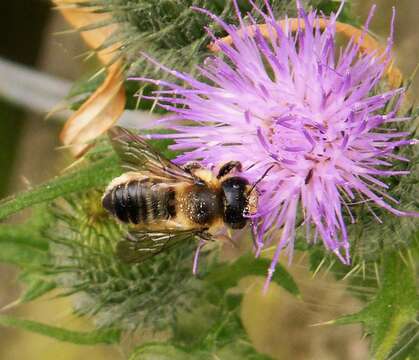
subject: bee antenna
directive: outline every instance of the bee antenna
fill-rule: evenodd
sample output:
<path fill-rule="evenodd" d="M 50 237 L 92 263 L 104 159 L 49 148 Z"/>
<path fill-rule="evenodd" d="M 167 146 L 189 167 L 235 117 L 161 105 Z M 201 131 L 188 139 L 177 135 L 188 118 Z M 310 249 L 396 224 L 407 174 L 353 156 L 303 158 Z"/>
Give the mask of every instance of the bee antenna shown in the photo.
<path fill-rule="evenodd" d="M 271 165 L 257 181 L 253 184 L 252 188 L 248 191 L 247 195 L 250 195 L 254 190 L 259 183 L 267 176 L 270 171 L 275 165 L 274 163 L 273 165 Z"/>

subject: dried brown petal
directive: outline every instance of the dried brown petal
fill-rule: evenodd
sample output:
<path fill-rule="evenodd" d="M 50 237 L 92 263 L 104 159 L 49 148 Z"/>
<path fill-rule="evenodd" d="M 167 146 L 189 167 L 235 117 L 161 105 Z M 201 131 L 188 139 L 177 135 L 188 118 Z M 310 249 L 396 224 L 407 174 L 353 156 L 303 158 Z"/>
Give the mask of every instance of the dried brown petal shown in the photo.
<path fill-rule="evenodd" d="M 122 114 L 125 106 L 125 90 L 123 84 L 124 79 L 120 60 L 112 66 L 104 82 L 91 96 L 67 121 L 60 135 L 61 140 L 65 145 L 69 146 L 75 156 L 81 156 L 89 147 L 91 141 L 105 132 L 112 127 Z"/>
<path fill-rule="evenodd" d="M 93 7 L 88 7 L 77 6 L 76 3 L 88 2 L 85 0 L 52 0 L 57 6 L 57 8 L 69 24 L 76 29 L 78 29 L 97 23 L 104 21 L 111 18 L 111 15 L 107 13 L 95 13 Z M 112 24 L 110 25 L 104 26 L 88 31 L 81 31 L 80 34 L 84 41 L 93 49 L 98 49 L 117 29 L 117 24 Z M 101 62 L 106 65 L 110 62 L 115 55 L 115 52 L 120 45 L 118 43 L 96 53 Z"/>
<path fill-rule="evenodd" d="M 126 99 L 123 83 L 124 79 L 123 72 L 123 61 L 120 59 L 112 63 L 108 68 L 108 73 L 104 82 L 76 112 L 68 119 L 60 135 L 60 139 L 65 145 L 69 146 L 73 154 L 77 157 L 82 155 L 89 147 L 91 142 L 115 124 L 124 111 Z M 74 28 L 79 29 L 97 23 L 102 22 L 110 18 L 110 14 L 94 13 L 94 8 L 81 7 L 76 4 L 87 0 L 53 0 L 57 7 L 64 17 Z M 94 49 L 98 49 L 117 29 L 117 25 L 113 24 L 86 31 L 80 31 L 82 37 L 89 46 Z M 102 50 L 96 52 L 99 59 L 105 66 L 110 64 L 114 59 L 120 45 L 117 43 Z"/>

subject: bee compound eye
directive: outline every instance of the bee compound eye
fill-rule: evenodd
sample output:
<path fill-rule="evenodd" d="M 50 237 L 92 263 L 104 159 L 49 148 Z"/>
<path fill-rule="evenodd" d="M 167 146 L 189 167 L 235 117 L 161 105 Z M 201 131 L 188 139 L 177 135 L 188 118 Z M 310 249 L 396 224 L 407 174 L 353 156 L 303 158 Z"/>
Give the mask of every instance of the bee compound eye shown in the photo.
<path fill-rule="evenodd" d="M 244 217 L 245 211 L 246 206 L 247 208 L 247 198 L 245 193 L 246 187 L 248 183 L 246 179 L 239 177 L 231 177 L 222 183 L 223 194 L 224 212 L 224 222 L 230 227 L 234 229 L 240 229 L 244 227 L 247 222 L 247 218 Z"/>

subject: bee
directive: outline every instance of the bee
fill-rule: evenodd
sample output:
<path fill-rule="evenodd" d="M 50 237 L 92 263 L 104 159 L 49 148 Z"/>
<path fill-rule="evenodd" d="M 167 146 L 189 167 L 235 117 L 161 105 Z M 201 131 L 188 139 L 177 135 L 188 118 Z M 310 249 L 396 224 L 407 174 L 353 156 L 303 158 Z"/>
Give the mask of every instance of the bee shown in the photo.
<path fill-rule="evenodd" d="M 121 127 L 115 127 L 108 131 L 112 145 L 128 171 L 112 181 L 106 189 L 102 198 L 102 205 L 107 211 L 121 222 L 130 225 L 126 238 L 118 243 L 116 251 L 120 259 L 129 263 L 140 262 L 193 237 L 200 239 L 204 243 L 215 238 L 215 234 L 225 226 L 232 229 L 241 229 L 245 227 L 251 215 L 256 212 L 258 195 L 247 179 L 240 175 L 242 167 L 239 161 L 230 161 L 221 166 L 216 175 L 196 162 L 187 163 L 184 167 L 178 166 L 153 149 L 143 138 Z"/>

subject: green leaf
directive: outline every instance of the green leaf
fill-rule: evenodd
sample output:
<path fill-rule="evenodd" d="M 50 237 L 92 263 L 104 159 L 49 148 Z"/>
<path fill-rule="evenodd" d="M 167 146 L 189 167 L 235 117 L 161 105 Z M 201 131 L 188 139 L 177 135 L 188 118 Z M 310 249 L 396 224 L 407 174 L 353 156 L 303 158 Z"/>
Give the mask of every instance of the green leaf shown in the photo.
<path fill-rule="evenodd" d="M 173 327 L 174 340 L 176 343 L 183 344 L 188 347 L 193 346 L 201 348 L 200 344 L 217 325 L 219 323 L 224 321 L 225 319 L 223 311 L 223 304 L 218 304 L 216 306 L 207 302 L 207 297 L 195 302 L 198 303 L 190 308 L 178 310 L 176 322 Z"/>
<path fill-rule="evenodd" d="M 241 257 L 232 264 L 225 264 L 219 267 L 209 274 L 206 280 L 214 284 L 223 291 L 224 291 L 236 285 L 244 277 L 253 275 L 266 276 L 270 261 L 269 259 L 261 258 L 256 259 L 252 254 L 248 254 Z M 299 296 L 300 294 L 298 287 L 290 273 L 281 265 L 277 264 L 276 270 L 271 280 L 285 289 L 295 296 Z"/>
<path fill-rule="evenodd" d="M 4 199 L 0 203 L 0 221 L 15 213 L 23 209 L 37 204 L 44 203 L 65 195 L 86 190 L 97 187 L 105 187 L 114 178 L 120 175 L 122 171 L 119 159 L 116 154 L 112 154 L 98 160 L 94 160 L 84 166 L 56 178 L 35 188 L 12 197 Z M 177 153 L 170 150 L 166 147 L 173 141 L 164 139 L 162 140 L 151 140 L 150 142 L 154 148 L 168 158 L 173 158 Z M 109 145 L 102 147 L 98 145 L 97 148 L 93 148 L 87 155 L 87 158 L 94 158 L 97 154 L 109 152 L 110 148 Z M 163 133 L 165 130 L 156 132 Z"/>
<path fill-rule="evenodd" d="M 102 329 L 89 332 L 83 332 L 73 331 L 61 328 L 40 323 L 35 321 L 20 319 L 10 316 L 0 315 L 0 325 L 17 328 L 43 335 L 65 342 L 67 342 L 79 345 L 113 344 L 119 342 L 121 335 L 120 331 L 113 329 Z"/>
<path fill-rule="evenodd" d="M 399 338 L 398 344 L 393 348 L 391 353 L 387 358 L 387 360 L 410 360 L 419 359 L 419 337 L 418 326 L 416 323 L 412 323 L 403 329 Z"/>
<path fill-rule="evenodd" d="M 250 343 L 242 339 L 238 339 L 233 343 L 229 344 L 216 352 L 212 352 L 200 350 L 193 350 L 188 347 L 188 352 L 170 343 L 158 343 L 160 342 L 147 343 L 137 348 L 130 357 L 129 360 L 211 360 L 215 359 L 230 360 L 271 360 L 271 358 L 256 351 Z"/>
<path fill-rule="evenodd" d="M 194 360 L 198 358 L 188 354 L 179 348 L 171 344 L 167 344 L 163 343 L 154 342 L 152 343 L 147 343 L 141 346 L 136 348 L 135 350 L 129 358 L 129 360 Z"/>
<path fill-rule="evenodd" d="M 250 342 L 243 339 L 239 339 L 233 343 L 226 346 L 216 353 L 216 357 L 211 357 L 217 359 L 230 360 L 240 360 L 244 359 L 249 360 L 272 360 L 272 358 L 266 355 L 257 352 Z"/>
<path fill-rule="evenodd" d="M 407 263 L 404 256 L 396 252 L 383 253 L 381 281 L 381 286 L 374 300 L 358 313 L 342 317 L 332 323 L 338 324 L 363 323 L 367 334 L 371 335 L 372 339 L 371 351 L 375 360 L 385 360 L 396 344 L 403 329 L 410 323 L 415 321 L 419 308 L 419 299 L 417 294 L 416 281 L 416 274 L 412 264 Z"/>
<path fill-rule="evenodd" d="M 56 283 L 52 281 L 46 281 L 42 279 L 38 278 L 31 278 L 27 283 L 27 287 L 24 292 L 20 297 L 18 301 L 20 303 L 26 303 L 34 300 L 38 298 L 56 288 Z"/>
<path fill-rule="evenodd" d="M 31 247 L 40 251 L 48 251 L 48 243 L 47 239 L 39 234 L 39 232 L 35 224 L 33 227 L 31 224 L 19 225 L 20 226 L 2 224 L 0 227 L 0 247 L 2 242 L 14 242 L 12 243 L 26 246 Z"/>
<path fill-rule="evenodd" d="M 48 256 L 45 248 L 41 240 L 38 244 L 37 234 L 35 232 L 32 237 L 27 233 L 27 229 L 23 229 L 19 227 L 13 228 L 5 226 L 0 228 L 0 262 L 4 262 L 27 268 L 39 268 L 47 262 Z"/>
<path fill-rule="evenodd" d="M 33 300 L 41 296 L 54 288 L 56 283 L 43 279 L 37 272 L 43 269 L 49 261 L 49 257 L 48 253 L 49 245 L 47 239 L 39 233 L 44 225 L 43 221 L 46 216 L 41 217 L 37 217 L 22 225 L 0 225 L 0 261 L 16 265 L 26 270 L 19 276 L 19 280 L 25 283 L 27 287 L 21 297 L 11 305 L 13 306 Z"/>
<path fill-rule="evenodd" d="M 106 185 L 121 172 L 116 155 L 112 155 L 97 161 L 81 168 L 54 179 L 31 190 L 19 194 L 11 198 L 6 199 L 0 202 L 0 220 L 1 220 L 27 207 L 37 204 L 53 200 L 58 197 L 83 190 Z"/>
<path fill-rule="evenodd" d="M 47 293 L 48 293 L 57 287 L 56 283 L 52 281 L 47 281 L 42 279 L 37 273 L 29 272 L 24 272 L 19 276 L 19 280 L 25 283 L 26 288 L 19 298 L 12 302 L 4 306 L 1 310 L 11 309 L 22 304 L 30 302 L 37 299 Z"/>
<path fill-rule="evenodd" d="M 340 5 L 340 0 L 311 0 L 310 2 L 317 11 L 325 13 L 325 14 L 336 13 Z M 341 12 L 339 17 L 339 21 L 350 24 L 358 26 L 362 25 L 357 18 L 353 16 L 353 10 L 352 12 L 353 5 L 349 0 L 345 5 Z"/>

